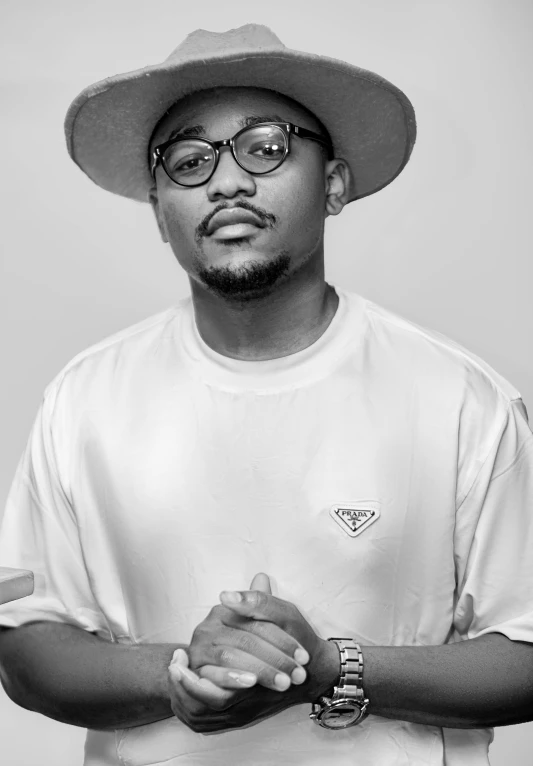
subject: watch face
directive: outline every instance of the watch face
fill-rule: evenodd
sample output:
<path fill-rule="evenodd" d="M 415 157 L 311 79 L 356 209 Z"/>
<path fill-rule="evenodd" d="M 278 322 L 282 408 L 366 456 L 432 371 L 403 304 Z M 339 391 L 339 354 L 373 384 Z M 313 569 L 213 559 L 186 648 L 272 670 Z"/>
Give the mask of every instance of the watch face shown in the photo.
<path fill-rule="evenodd" d="M 326 708 L 320 717 L 320 723 L 324 726 L 331 729 L 348 727 L 357 723 L 362 716 L 363 712 L 357 704 L 349 701 L 339 701 Z"/>

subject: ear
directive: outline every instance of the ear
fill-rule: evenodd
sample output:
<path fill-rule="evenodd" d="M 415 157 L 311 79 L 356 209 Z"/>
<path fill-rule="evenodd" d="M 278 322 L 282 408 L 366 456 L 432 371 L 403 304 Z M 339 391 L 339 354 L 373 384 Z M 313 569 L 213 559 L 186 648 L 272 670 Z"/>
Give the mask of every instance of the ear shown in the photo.
<path fill-rule="evenodd" d="M 334 159 L 327 162 L 325 166 L 325 187 L 326 197 L 325 208 L 326 216 L 331 215 L 337 215 L 341 212 L 348 201 L 348 190 L 350 178 L 350 170 L 348 165 L 344 159 Z"/>
<path fill-rule="evenodd" d="M 153 186 L 149 191 L 149 201 L 153 210 L 159 230 L 162 239 L 164 243 L 168 243 L 169 241 L 164 219 L 161 212 L 158 196 L 157 187 Z"/>

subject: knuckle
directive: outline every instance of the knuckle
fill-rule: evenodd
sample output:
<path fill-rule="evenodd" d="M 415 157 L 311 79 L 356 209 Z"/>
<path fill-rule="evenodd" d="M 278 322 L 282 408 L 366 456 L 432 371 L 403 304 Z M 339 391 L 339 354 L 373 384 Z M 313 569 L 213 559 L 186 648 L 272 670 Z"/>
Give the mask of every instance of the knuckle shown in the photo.
<path fill-rule="evenodd" d="M 203 664 L 204 664 L 203 660 L 205 656 L 205 650 L 204 650 L 198 646 L 191 643 L 187 650 L 189 661 L 189 667 L 194 670 L 195 669 Z"/>
<path fill-rule="evenodd" d="M 220 664 L 225 667 L 233 667 L 234 656 L 231 648 L 225 646 L 221 646 L 216 648 L 215 652 L 216 658 Z"/>
<path fill-rule="evenodd" d="M 244 631 L 239 631 L 235 636 L 236 645 L 240 650 L 250 654 L 254 655 L 257 649 L 257 641 L 255 637 L 252 633 Z"/>
<path fill-rule="evenodd" d="M 259 591 L 249 591 L 246 596 L 247 605 L 253 608 L 258 608 L 262 606 L 264 602 L 263 601 L 264 594 Z"/>
<path fill-rule="evenodd" d="M 208 635 L 208 629 L 204 622 L 196 626 L 193 632 L 191 640 L 191 644 L 196 643 L 200 643 L 204 641 L 207 633 Z"/>
<path fill-rule="evenodd" d="M 227 610 L 222 604 L 216 604 L 211 610 L 208 616 L 216 620 L 221 622 Z"/>
<path fill-rule="evenodd" d="M 291 609 L 292 615 L 295 619 L 299 620 L 303 620 L 303 617 L 300 611 L 296 605 L 291 604 Z"/>
<path fill-rule="evenodd" d="M 290 676 L 290 675 L 297 666 L 296 662 L 287 656 L 281 655 L 281 656 L 276 658 L 272 665 L 278 670 Z"/>

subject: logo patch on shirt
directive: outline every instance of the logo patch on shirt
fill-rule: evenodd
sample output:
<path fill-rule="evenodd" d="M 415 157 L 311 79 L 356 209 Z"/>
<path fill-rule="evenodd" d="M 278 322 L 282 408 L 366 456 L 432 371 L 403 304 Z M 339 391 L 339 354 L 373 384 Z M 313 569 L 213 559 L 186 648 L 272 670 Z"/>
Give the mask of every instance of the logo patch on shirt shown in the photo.
<path fill-rule="evenodd" d="M 330 515 L 349 536 L 354 537 L 360 534 L 379 518 L 380 514 L 380 503 L 376 501 L 361 501 L 359 502 L 333 505 L 330 510 Z"/>

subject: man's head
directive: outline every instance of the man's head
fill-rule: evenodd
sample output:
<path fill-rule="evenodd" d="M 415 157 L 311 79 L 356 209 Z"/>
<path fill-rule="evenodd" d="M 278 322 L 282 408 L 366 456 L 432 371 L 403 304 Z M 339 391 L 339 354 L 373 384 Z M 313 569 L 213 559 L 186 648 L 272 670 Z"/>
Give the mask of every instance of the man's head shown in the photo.
<path fill-rule="evenodd" d="M 192 187 L 182 186 L 172 181 L 159 163 L 155 173 L 156 182 L 150 193 L 150 199 L 163 240 L 169 243 L 176 257 L 189 276 L 193 287 L 208 289 L 228 299 L 243 301 L 262 297 L 303 269 L 320 265 L 323 258 L 323 238 L 325 217 L 339 213 L 347 202 L 348 168 L 343 160 L 329 159 L 326 149 L 316 141 L 291 135 L 290 152 L 283 163 L 273 171 L 263 175 L 257 175 L 239 166 L 228 147 L 221 147 L 218 166 L 208 182 Z M 288 122 L 328 138 L 318 119 L 300 104 L 271 90 L 243 88 L 219 88 L 195 93 L 174 105 L 158 123 L 150 140 L 150 152 L 159 144 L 184 133 L 217 141 L 230 138 L 245 126 L 258 122 Z"/>

